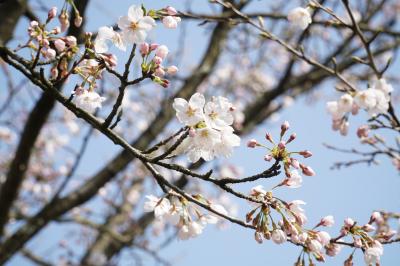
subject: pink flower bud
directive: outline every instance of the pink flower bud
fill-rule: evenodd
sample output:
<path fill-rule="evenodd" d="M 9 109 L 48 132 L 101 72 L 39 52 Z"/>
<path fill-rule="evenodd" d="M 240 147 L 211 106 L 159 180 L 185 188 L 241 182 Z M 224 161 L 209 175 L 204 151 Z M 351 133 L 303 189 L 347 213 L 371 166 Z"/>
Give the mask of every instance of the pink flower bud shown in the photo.
<path fill-rule="evenodd" d="M 304 158 L 308 158 L 312 156 L 312 153 L 310 151 L 306 150 L 302 151 L 301 151 L 298 153 L 304 157 Z"/>
<path fill-rule="evenodd" d="M 274 142 L 271 134 L 270 133 L 266 133 L 265 137 L 269 142 L 273 143 Z"/>
<path fill-rule="evenodd" d="M 363 247 L 362 246 L 362 242 L 360 238 L 358 238 L 354 240 L 354 247 L 359 248 Z"/>
<path fill-rule="evenodd" d="M 296 133 L 293 133 L 293 135 L 292 133 L 287 141 L 287 143 L 289 143 L 296 139 L 297 136 Z"/>
<path fill-rule="evenodd" d="M 334 243 L 327 245 L 326 250 L 326 254 L 329 256 L 333 257 L 337 255 L 340 251 L 341 250 L 341 246 L 337 244 L 332 244 Z"/>
<path fill-rule="evenodd" d="M 307 240 L 308 236 L 308 234 L 304 232 L 299 235 L 299 239 L 301 242 L 302 243 L 303 243 Z"/>
<path fill-rule="evenodd" d="M 43 39 L 41 43 L 42 43 L 43 47 L 48 48 L 50 43 L 49 44 L 49 40 L 47 39 Z"/>
<path fill-rule="evenodd" d="M 46 58 L 50 60 L 54 59 L 56 56 L 56 51 L 53 49 L 50 48 L 46 50 L 44 55 L 45 57 Z"/>
<path fill-rule="evenodd" d="M 73 36 L 69 36 L 65 37 L 65 42 L 71 47 L 76 46 L 77 44 L 77 39 Z"/>
<path fill-rule="evenodd" d="M 281 130 L 282 132 L 286 132 L 290 127 L 290 125 L 288 121 L 284 121 L 284 122 L 281 126 Z"/>
<path fill-rule="evenodd" d="M 61 32 L 65 32 L 69 27 L 70 25 L 68 13 L 65 11 L 64 11 L 60 14 L 59 19 L 59 21 L 61 25 Z"/>
<path fill-rule="evenodd" d="M 315 174 L 315 173 L 311 167 L 310 166 L 306 166 L 302 164 L 300 164 L 301 170 L 302 168 L 302 173 L 307 176 L 314 176 Z"/>
<path fill-rule="evenodd" d="M 300 168 L 300 164 L 299 164 L 298 160 L 294 159 L 295 158 L 290 158 L 290 162 L 291 166 L 295 168 L 295 169 L 299 169 Z"/>
<path fill-rule="evenodd" d="M 58 26 L 56 26 L 52 31 L 53 34 L 58 35 L 60 32 L 61 34 L 61 28 Z"/>
<path fill-rule="evenodd" d="M 159 58 L 165 59 L 169 52 L 168 47 L 164 45 L 161 45 L 157 47 L 156 52 L 156 56 L 161 57 Z"/>
<path fill-rule="evenodd" d="M 154 44 L 150 44 L 150 51 L 156 50 L 159 46 L 159 44 L 153 43 Z"/>
<path fill-rule="evenodd" d="M 57 51 L 60 52 L 64 51 L 66 44 L 63 40 L 59 39 L 58 39 L 54 41 L 54 44 Z"/>
<path fill-rule="evenodd" d="M 160 65 L 162 63 L 163 59 L 161 57 L 157 56 L 156 55 L 153 59 L 153 61 L 156 65 Z"/>
<path fill-rule="evenodd" d="M 139 47 L 140 52 L 143 57 L 147 55 L 149 53 L 150 49 L 150 47 L 148 43 L 145 42 L 140 44 L 140 49 Z"/>
<path fill-rule="evenodd" d="M 160 67 L 155 70 L 155 75 L 159 77 L 161 77 L 165 76 L 165 71 Z"/>
<path fill-rule="evenodd" d="M 83 20 L 83 19 L 79 14 L 75 17 L 74 21 L 74 25 L 79 28 L 82 24 Z"/>
<path fill-rule="evenodd" d="M 50 20 L 54 18 L 55 16 L 56 18 L 57 12 L 57 7 L 53 7 L 49 10 L 48 14 L 48 18 L 46 19 Z"/>
<path fill-rule="evenodd" d="M 256 243 L 262 244 L 263 242 L 263 238 L 262 233 L 257 231 L 256 233 L 255 231 L 255 240 L 258 242 Z"/>
<path fill-rule="evenodd" d="M 370 224 L 366 224 L 361 228 L 366 232 L 372 232 L 376 230 L 376 228 Z"/>
<path fill-rule="evenodd" d="M 334 225 L 334 217 L 332 215 L 328 215 L 321 219 L 320 224 L 322 226 L 330 227 Z"/>
<path fill-rule="evenodd" d="M 358 138 L 367 138 L 369 133 L 369 126 L 367 125 L 364 125 L 360 126 L 357 130 L 357 134 Z"/>
<path fill-rule="evenodd" d="M 350 228 L 355 224 L 354 220 L 350 218 L 346 218 L 344 221 L 344 223 L 345 227 Z"/>
<path fill-rule="evenodd" d="M 258 144 L 257 140 L 253 139 L 252 139 L 248 141 L 247 146 L 250 148 L 255 148 Z"/>
<path fill-rule="evenodd" d="M 30 27 L 35 28 L 39 26 L 39 23 L 36 21 L 31 21 L 30 23 Z"/>
<path fill-rule="evenodd" d="M 102 54 L 101 56 L 104 60 L 107 65 L 112 68 L 114 68 L 117 64 L 117 57 L 113 54 Z"/>
<path fill-rule="evenodd" d="M 370 222 L 375 222 L 379 223 L 383 222 L 383 218 L 380 212 L 373 212 L 370 219 Z"/>
<path fill-rule="evenodd" d="M 177 11 L 174 7 L 170 6 L 167 6 L 165 9 L 165 10 L 168 14 L 168 15 L 172 16 L 177 15 Z"/>
<path fill-rule="evenodd" d="M 268 154 L 264 156 L 264 160 L 270 162 L 271 161 L 273 157 L 269 154 Z"/>
<path fill-rule="evenodd" d="M 174 66 L 170 66 L 167 68 L 167 72 L 169 75 L 173 75 L 177 73 L 178 72 L 178 68 L 177 67 L 173 65 Z"/>
<path fill-rule="evenodd" d="M 355 103 L 353 103 L 351 112 L 353 116 L 354 115 L 357 115 L 359 111 L 359 106 Z"/>
<path fill-rule="evenodd" d="M 285 141 L 280 141 L 278 145 L 278 148 L 282 150 L 286 148 L 286 144 Z"/>
<path fill-rule="evenodd" d="M 162 19 L 162 21 L 163 25 L 168 29 L 173 29 L 177 28 L 178 23 L 176 19 L 174 17 L 170 16 L 167 16 Z"/>

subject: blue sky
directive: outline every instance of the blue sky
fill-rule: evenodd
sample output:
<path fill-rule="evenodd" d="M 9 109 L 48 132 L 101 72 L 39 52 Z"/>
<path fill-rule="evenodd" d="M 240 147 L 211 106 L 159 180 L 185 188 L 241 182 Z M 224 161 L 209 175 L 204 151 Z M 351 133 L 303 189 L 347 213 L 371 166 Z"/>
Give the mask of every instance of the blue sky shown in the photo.
<path fill-rule="evenodd" d="M 365 121 L 366 116 L 362 115 L 351 119 L 351 127 L 349 136 L 343 137 L 330 129 L 331 123 L 323 102 L 308 104 L 304 98 L 299 98 L 296 103 L 280 113 L 278 121 L 290 120 L 291 128 L 299 136 L 291 146 L 294 150 L 307 149 L 311 150 L 314 156 L 304 161 L 318 173 L 313 177 L 304 177 L 303 187 L 294 190 L 282 189 L 275 193 L 288 201 L 302 198 L 307 203 L 305 209 L 311 225 L 318 222 L 322 216 L 333 214 L 339 226 L 346 217 L 351 217 L 362 223 L 367 221 L 373 210 L 382 209 L 392 211 L 400 211 L 400 206 L 398 189 L 400 185 L 399 175 L 389 161 L 384 158 L 381 165 L 369 167 L 362 165 L 340 170 L 330 170 L 330 166 L 336 161 L 351 158 L 322 147 L 324 142 L 343 147 L 358 146 L 355 132 L 356 126 Z M 221 231 L 209 226 L 200 237 L 187 241 L 175 241 L 165 249 L 161 251 L 161 255 L 179 265 L 248 265 L 292 265 L 300 252 L 299 248 L 287 244 L 279 246 L 269 242 L 259 245 L 254 240 L 252 231 L 232 224 L 229 228 Z M 229 161 L 243 167 L 247 176 L 266 169 L 268 165 L 263 159 L 264 151 L 245 148 L 246 139 L 253 138 L 263 140 L 266 132 L 272 132 L 275 136 L 279 134 L 279 122 L 269 122 L 260 126 L 250 135 L 242 139 L 242 146 L 236 150 L 235 154 Z M 101 26 L 113 24 L 119 16 L 125 14 L 129 5 L 142 2 L 136 1 L 117 0 L 112 2 L 104 1 L 92 1 L 87 24 L 88 30 L 94 30 Z M 183 59 L 186 64 L 194 65 L 202 54 L 205 42 L 203 29 L 192 28 L 197 24 L 192 23 L 188 25 L 189 56 Z M 92 142 L 86 160 L 93 162 L 102 162 L 106 158 L 111 158 L 116 149 L 107 141 L 101 140 L 104 145 L 99 150 L 98 141 Z M 160 27 L 149 37 L 174 49 L 179 36 L 179 31 L 169 31 Z M 400 265 L 400 248 L 397 244 L 385 247 L 382 265 Z M 169 5 L 181 8 L 184 1 L 144 1 L 147 8 L 159 8 Z M 345 248 L 337 258 L 328 258 L 325 265 L 340 265 L 352 250 Z M 31 246 L 41 244 L 45 246 L 50 237 L 43 234 L 30 243 Z M 193 1 L 195 9 L 201 11 L 208 10 L 206 1 Z M 31 265 L 25 260 L 18 258 L 12 261 L 7 265 Z M 80 168 L 80 172 L 84 174 L 94 173 L 94 169 L 86 165 Z M 355 257 L 355 265 L 362 265 L 362 253 L 358 251 Z M 240 213 L 243 217 L 250 207 L 240 202 Z M 121 261 L 121 265 L 132 265 L 126 253 Z M 259 181 L 266 187 L 271 187 L 275 181 Z M 340 227 L 336 226 L 326 231 L 336 235 Z M 144 258 L 145 265 L 151 265 L 154 261 Z M 396 64 L 391 71 L 397 73 L 399 69 Z M 25 21 L 20 24 L 21 32 L 26 25 Z M 250 186 L 241 186 L 244 192 L 248 190 Z M 59 1 L 47 1 L 54 3 L 60 7 Z M 325 91 L 334 90 L 326 86 Z M 400 88 L 395 84 L 395 91 Z"/>

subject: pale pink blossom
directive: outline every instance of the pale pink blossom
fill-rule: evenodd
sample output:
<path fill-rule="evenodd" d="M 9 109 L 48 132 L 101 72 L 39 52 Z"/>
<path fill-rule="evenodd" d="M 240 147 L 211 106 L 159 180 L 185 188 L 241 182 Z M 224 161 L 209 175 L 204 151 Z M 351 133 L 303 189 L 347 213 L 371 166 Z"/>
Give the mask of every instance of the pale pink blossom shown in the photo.
<path fill-rule="evenodd" d="M 334 217 L 332 215 L 328 215 L 321 219 L 320 224 L 320 225 L 328 227 L 332 227 L 334 224 Z"/>
<path fill-rule="evenodd" d="M 139 6 L 133 5 L 129 7 L 127 16 L 120 17 L 118 23 L 118 27 L 121 29 L 124 36 L 128 42 L 133 43 L 141 43 L 145 40 L 147 36 L 147 32 L 153 29 L 156 25 L 156 24 L 153 18 L 149 16 L 144 16 L 143 9 Z"/>
<path fill-rule="evenodd" d="M 294 26 L 299 28 L 303 30 L 307 28 L 309 24 L 313 23 L 312 22 L 312 19 L 310 13 L 309 8 L 296 7 L 289 12 L 287 18 L 290 23 Z"/>
<path fill-rule="evenodd" d="M 287 237 L 285 233 L 285 232 L 279 229 L 276 229 L 272 231 L 271 238 L 273 242 L 277 244 L 281 244 L 287 241 Z"/>

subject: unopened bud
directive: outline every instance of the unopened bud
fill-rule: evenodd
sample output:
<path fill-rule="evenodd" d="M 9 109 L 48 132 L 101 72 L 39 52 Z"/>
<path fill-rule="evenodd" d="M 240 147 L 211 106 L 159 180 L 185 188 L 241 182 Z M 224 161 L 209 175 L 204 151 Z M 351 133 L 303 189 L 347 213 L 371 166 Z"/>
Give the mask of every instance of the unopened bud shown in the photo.
<path fill-rule="evenodd" d="M 48 21 L 54 18 L 55 16 L 56 18 L 57 12 L 57 7 L 53 7 L 49 10 L 48 15 Z"/>
<path fill-rule="evenodd" d="M 178 68 L 177 67 L 173 65 L 174 66 L 170 66 L 167 68 L 167 72 L 169 75 L 173 75 L 177 73 L 178 72 Z"/>
<path fill-rule="evenodd" d="M 264 160 L 270 162 L 272 159 L 273 158 L 272 155 L 268 154 L 264 156 Z"/>
<path fill-rule="evenodd" d="M 83 19 L 79 14 L 76 14 L 76 16 L 74 20 L 74 24 L 76 27 L 80 27 L 82 25 Z"/>
<path fill-rule="evenodd" d="M 302 168 L 302 173 L 307 176 L 314 176 L 315 174 L 314 170 L 309 166 L 306 166 L 302 164 L 300 164 L 301 170 Z"/>
<path fill-rule="evenodd" d="M 145 43 L 141 43 L 139 49 L 142 56 L 142 57 L 146 56 L 149 52 L 150 47 L 148 43 L 144 42 Z"/>
<path fill-rule="evenodd" d="M 274 143 L 272 136 L 270 133 L 266 133 L 265 137 L 269 142 Z"/>
<path fill-rule="evenodd" d="M 280 141 L 278 144 L 278 148 L 282 150 L 286 148 L 286 144 L 285 141 Z"/>
<path fill-rule="evenodd" d="M 247 142 L 247 146 L 250 148 L 255 148 L 258 144 L 257 140 L 253 139 L 252 139 Z"/>
<path fill-rule="evenodd" d="M 168 14 L 168 15 L 172 16 L 177 15 L 177 11 L 174 7 L 170 6 L 167 6 L 165 9 Z"/>
<path fill-rule="evenodd" d="M 301 151 L 298 153 L 304 157 L 304 158 L 308 158 L 312 156 L 312 153 L 310 151 L 306 150 L 302 151 Z"/>

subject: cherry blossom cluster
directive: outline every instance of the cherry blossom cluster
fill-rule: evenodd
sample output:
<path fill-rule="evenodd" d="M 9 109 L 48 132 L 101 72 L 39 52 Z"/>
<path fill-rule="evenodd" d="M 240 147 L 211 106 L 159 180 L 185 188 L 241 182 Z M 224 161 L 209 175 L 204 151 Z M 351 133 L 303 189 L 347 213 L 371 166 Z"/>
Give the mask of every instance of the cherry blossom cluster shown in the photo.
<path fill-rule="evenodd" d="M 189 128 L 189 137 L 184 140 L 180 147 L 180 151 L 187 154 L 188 158 L 191 162 L 195 162 L 202 158 L 207 161 L 211 161 L 214 157 L 222 156 L 227 157 L 231 156 L 233 152 L 233 148 L 240 145 L 240 138 L 235 134 L 232 126 L 234 119 L 233 114 L 234 108 L 227 98 L 220 96 L 216 97 L 212 97 L 211 101 L 206 103 L 204 95 L 200 93 L 196 93 L 187 101 L 181 97 L 174 100 L 173 107 L 176 111 L 176 116 L 180 122 Z"/>
<path fill-rule="evenodd" d="M 167 56 L 169 52 L 168 46 L 155 44 L 150 44 L 145 42 L 140 45 L 140 52 L 142 57 L 142 61 L 141 66 L 143 75 L 149 75 L 154 82 L 164 87 L 168 87 L 169 81 L 163 77 L 167 74 L 172 75 L 178 73 L 178 68 L 173 65 L 165 68 L 162 64 L 163 61 Z M 154 50 L 154 56 L 151 58 L 151 54 Z"/>
<path fill-rule="evenodd" d="M 98 34 L 95 41 L 95 51 L 98 53 L 104 53 L 109 50 L 108 43 L 110 42 L 116 46 L 120 50 L 126 51 L 127 45 L 137 43 L 135 44 L 140 44 L 144 42 L 147 36 L 148 32 L 152 30 L 156 25 L 155 19 L 162 19 L 164 25 L 168 28 L 176 28 L 179 21 L 180 23 L 180 18 L 176 16 L 177 12 L 174 8 L 169 6 L 160 10 L 149 10 L 148 13 L 144 7 L 132 5 L 128 10 L 128 14 L 119 18 L 118 23 L 118 27 L 120 31 L 116 31 L 111 27 L 104 26 L 99 28 Z"/>
<path fill-rule="evenodd" d="M 37 21 L 31 21 L 28 30 L 29 38 L 28 42 L 24 45 L 20 46 L 19 49 L 24 48 L 28 48 L 32 50 L 36 56 L 33 60 L 37 63 L 40 55 L 44 60 L 53 60 L 58 56 L 62 62 L 60 62 L 58 69 L 54 69 L 53 72 L 61 71 L 61 76 L 65 75 L 67 71 L 67 60 L 73 57 L 79 50 L 77 46 L 77 39 L 73 36 L 69 36 L 63 37 L 57 36 L 64 30 L 57 26 L 50 30 L 45 29 L 50 21 L 51 22 L 57 13 L 57 9 L 54 6 L 49 12 L 48 17 L 45 24 L 41 24 Z M 58 76 L 58 72 L 57 75 L 54 72 L 52 76 Z"/>
<path fill-rule="evenodd" d="M 368 222 L 363 225 L 359 225 L 351 218 L 346 218 L 340 231 L 340 235 L 334 240 L 339 243 L 339 241 L 346 237 L 350 237 L 352 240 L 352 244 L 354 248 L 361 249 L 364 254 L 364 258 L 366 265 L 370 266 L 379 265 L 380 263 L 380 258 L 383 254 L 383 246 L 382 244 L 392 239 L 398 234 L 396 230 L 391 229 L 388 222 L 389 218 L 393 218 L 389 213 L 379 212 L 373 212 Z M 352 265 L 353 254 L 346 260 L 345 265 Z"/>
<path fill-rule="evenodd" d="M 327 102 L 326 107 L 328 112 L 332 117 L 332 126 L 334 130 L 338 130 L 343 135 L 347 135 L 349 126 L 348 117 L 350 113 L 354 115 L 358 114 L 360 108 L 368 112 L 369 115 L 374 116 L 385 113 L 388 111 L 390 100 L 390 95 L 394 88 L 384 79 L 382 78 L 372 83 L 374 84 L 365 90 L 347 93 L 341 96 L 339 100 Z"/>
<path fill-rule="evenodd" d="M 300 207 L 306 203 L 301 200 L 294 200 L 290 202 L 286 202 L 273 196 L 272 191 L 265 191 L 262 186 L 256 186 L 251 189 L 250 196 L 255 200 L 262 203 L 252 210 L 246 215 L 246 221 L 256 227 L 255 235 L 255 239 L 258 243 L 262 243 L 264 239 L 272 241 L 277 244 L 281 244 L 288 241 L 304 247 L 303 252 L 311 254 L 319 261 L 325 261 L 323 253 L 325 248 L 325 253 L 330 256 L 335 256 L 340 250 L 340 246 L 330 244 L 331 237 L 330 234 L 322 230 L 316 230 L 320 226 L 331 227 L 334 223 L 334 218 L 330 215 L 325 217 L 312 229 L 307 229 L 303 227 L 307 221 L 304 209 Z M 278 221 L 274 220 L 273 211 L 281 218 Z"/>
<path fill-rule="evenodd" d="M 203 232 L 204 227 L 208 224 L 216 224 L 220 219 L 214 215 L 202 213 L 197 207 L 186 200 L 186 199 L 172 192 L 161 198 L 151 195 L 146 196 L 147 200 L 144 204 L 144 210 L 147 212 L 154 212 L 155 220 L 162 220 L 178 228 L 179 229 L 178 234 L 179 239 L 184 240 L 198 236 Z M 211 208 L 221 214 L 225 215 L 228 213 L 222 205 L 212 203 L 199 194 L 195 195 L 192 197 L 202 202 L 203 202 Z"/>
<path fill-rule="evenodd" d="M 281 130 L 280 134 L 279 143 L 276 143 L 270 133 L 266 133 L 265 137 L 267 141 L 273 145 L 271 148 L 260 143 L 254 139 L 249 140 L 247 144 L 249 148 L 262 147 L 266 148 L 270 152 L 264 156 L 264 160 L 269 162 L 273 159 L 283 163 L 285 174 L 287 178 L 280 184 L 278 186 L 298 187 L 301 185 L 302 179 L 297 170 L 301 170 L 304 175 L 309 176 L 314 176 L 315 174 L 314 170 L 310 167 L 300 162 L 296 159 L 292 157 L 294 154 L 298 154 L 305 158 L 308 158 L 312 156 L 311 152 L 307 150 L 296 152 L 292 152 L 287 149 L 288 144 L 296 139 L 296 133 L 292 133 L 287 140 L 283 140 L 283 138 L 290 127 L 289 122 L 285 121 L 281 126 Z"/>

